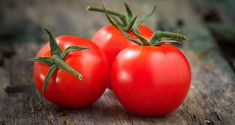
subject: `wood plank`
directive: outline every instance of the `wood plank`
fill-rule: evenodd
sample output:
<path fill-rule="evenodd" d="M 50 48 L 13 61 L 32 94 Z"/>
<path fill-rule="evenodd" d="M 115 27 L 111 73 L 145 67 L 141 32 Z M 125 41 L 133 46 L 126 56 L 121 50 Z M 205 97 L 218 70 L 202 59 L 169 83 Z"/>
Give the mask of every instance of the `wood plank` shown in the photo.
<path fill-rule="evenodd" d="M 5 66 L 0 68 L 0 125 L 6 124 L 8 125 L 15 124 L 19 125 L 30 124 L 41 125 L 39 124 L 52 125 L 64 125 L 62 124 L 71 125 L 80 124 L 129 125 L 137 124 L 144 125 L 173 124 L 177 125 L 196 124 L 214 125 L 224 124 L 232 125 L 235 120 L 235 98 L 235 84 L 234 86 L 235 79 L 229 71 L 230 69 L 219 52 L 218 50 L 213 50 L 212 54 L 202 58 L 197 54 L 215 45 L 213 39 L 206 28 L 202 24 L 198 15 L 194 12 L 192 4 L 187 0 L 180 0 L 176 1 L 166 0 L 158 0 L 156 4 L 158 5 L 158 12 L 171 26 L 175 26 L 176 21 L 180 18 L 184 20 L 185 24 L 181 31 L 189 34 L 191 38 L 189 42 L 184 46 L 181 49 L 187 56 L 191 64 L 193 77 L 191 87 L 188 96 L 182 105 L 174 112 L 166 116 L 153 118 L 149 117 L 140 117 L 126 111 L 116 99 L 114 95 L 111 91 L 107 90 L 103 96 L 93 105 L 87 108 L 74 110 L 64 109 L 48 103 L 43 99 L 41 103 L 39 96 L 37 96 L 33 82 L 32 75 L 32 64 L 28 62 L 25 62 L 26 59 L 32 57 L 41 46 L 37 43 L 19 44 L 15 45 L 16 55 L 10 59 L 4 59 Z M 80 33 L 85 36 L 90 36 L 95 29 L 106 23 L 101 15 L 93 17 L 95 14 L 89 14 L 88 19 L 83 22 L 79 22 L 82 28 L 92 30 L 89 32 L 85 32 L 81 29 L 75 29 L 80 35 Z M 151 11 L 152 1 L 145 2 L 141 1 L 131 1 L 132 6 L 143 7 L 143 9 L 135 10 L 139 12 L 149 10 Z M 109 1 L 102 1 L 109 6 L 115 6 L 117 9 L 120 5 L 119 2 Z M 96 4 L 92 2 L 83 2 L 82 6 L 86 6 L 86 4 Z M 149 23 L 151 27 L 154 27 L 155 21 Z M 216 56 L 215 59 L 210 60 L 210 56 Z M 199 49 L 203 44 L 205 48 Z M 75 13 L 76 8 L 71 12 Z M 87 12 L 82 13 L 79 17 Z M 85 23 L 87 22 L 92 22 L 89 24 Z"/>

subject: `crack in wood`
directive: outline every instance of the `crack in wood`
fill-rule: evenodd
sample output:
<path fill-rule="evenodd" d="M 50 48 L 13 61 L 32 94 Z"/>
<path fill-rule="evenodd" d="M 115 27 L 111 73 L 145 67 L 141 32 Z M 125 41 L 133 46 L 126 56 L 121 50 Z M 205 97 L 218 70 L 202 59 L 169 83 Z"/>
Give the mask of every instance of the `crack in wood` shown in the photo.
<path fill-rule="evenodd" d="M 27 91 L 28 88 L 29 90 L 30 86 L 23 85 L 15 86 L 10 86 L 12 85 L 8 86 L 5 88 L 5 92 L 9 95 L 14 94 L 25 92 Z"/>
<path fill-rule="evenodd" d="M 0 125 L 6 125 L 6 121 L 2 120 L 4 121 L 0 121 Z"/>

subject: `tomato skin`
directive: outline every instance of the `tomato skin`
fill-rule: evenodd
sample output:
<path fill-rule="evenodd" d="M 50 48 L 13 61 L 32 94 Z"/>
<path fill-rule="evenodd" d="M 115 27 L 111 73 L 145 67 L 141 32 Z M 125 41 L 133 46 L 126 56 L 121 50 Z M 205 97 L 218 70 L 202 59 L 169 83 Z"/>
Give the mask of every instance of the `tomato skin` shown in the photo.
<path fill-rule="evenodd" d="M 83 78 L 84 79 L 80 80 L 65 70 L 59 69 L 53 74 L 49 81 L 45 92 L 43 96 L 49 101 L 55 104 L 63 107 L 74 108 L 80 108 L 88 106 L 93 103 L 102 95 L 104 91 L 107 86 L 107 83 L 109 78 L 109 74 L 108 63 L 106 58 L 102 51 L 92 42 L 88 40 L 79 37 L 71 36 L 61 36 L 56 38 L 56 40 L 60 48 L 63 50 L 70 46 L 79 46 L 86 47 L 89 49 L 78 51 L 74 51 L 67 54 L 64 60 L 66 64 L 67 64 L 78 72 L 82 74 Z M 40 94 L 42 94 L 42 90 L 45 76 L 49 69 L 49 67 L 43 63 L 35 62 L 34 65 L 34 70 L 33 70 L 35 85 Z M 38 53 L 36 57 L 50 57 L 50 50 L 49 43 L 48 43 L 42 47 Z"/>
<path fill-rule="evenodd" d="M 119 52 L 127 47 L 133 46 L 137 46 L 138 45 L 130 41 L 121 34 L 121 33 L 115 26 L 111 25 L 107 25 L 98 30 L 93 36 L 91 40 L 97 44 L 105 54 L 108 60 L 109 66 L 111 68 L 113 61 Z M 144 25 L 139 25 L 138 28 L 140 35 L 148 40 L 150 39 L 153 33 L 153 32 L 151 29 Z M 131 36 L 134 37 L 134 34 L 130 32 L 126 32 Z"/>
<path fill-rule="evenodd" d="M 146 116 L 155 116 L 164 115 L 171 112 L 177 108 L 182 102 L 186 96 L 189 88 L 190 87 L 191 75 L 190 65 L 184 55 L 175 47 L 171 45 L 167 44 L 162 45 L 153 47 L 154 46 L 143 46 L 129 47 L 120 52 L 114 61 L 111 72 L 111 76 L 112 88 L 116 96 L 121 103 L 128 111 L 133 112 L 139 115 Z"/>

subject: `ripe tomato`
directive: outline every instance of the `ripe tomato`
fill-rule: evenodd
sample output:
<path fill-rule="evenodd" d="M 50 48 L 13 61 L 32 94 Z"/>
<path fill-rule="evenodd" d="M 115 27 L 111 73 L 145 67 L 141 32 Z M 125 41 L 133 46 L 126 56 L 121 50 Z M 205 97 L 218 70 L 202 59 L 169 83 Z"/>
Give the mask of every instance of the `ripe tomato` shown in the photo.
<path fill-rule="evenodd" d="M 109 78 L 108 64 L 104 54 L 94 43 L 88 40 L 79 37 L 71 36 L 60 36 L 56 38 L 56 42 L 57 42 L 62 51 L 71 46 L 80 46 L 88 48 L 87 50 L 69 52 L 64 59 L 64 62 L 69 66 L 76 70 L 78 72 L 82 74 L 82 80 L 80 80 L 68 72 L 61 69 L 57 69 L 51 77 L 49 81 L 44 94 L 43 95 L 46 99 L 55 104 L 60 106 L 72 108 L 78 108 L 87 106 L 91 104 L 97 100 L 102 94 L 107 86 L 107 82 Z M 49 69 L 48 65 L 38 62 L 34 62 L 34 68 L 33 72 L 35 84 L 38 91 L 42 94 L 42 90 L 44 82 L 45 77 Z M 42 47 L 38 53 L 36 57 L 51 57 L 50 48 L 49 43 L 48 43 Z"/>
<path fill-rule="evenodd" d="M 120 52 L 114 61 L 112 66 L 111 75 L 112 88 L 116 96 L 121 103 L 127 110 L 143 116 L 157 116 L 166 114 L 176 109 L 182 102 L 186 96 L 190 86 L 191 76 L 190 66 L 187 60 L 183 54 L 175 47 L 169 44 L 162 44 L 158 46 L 141 46 L 129 47 Z"/>
<path fill-rule="evenodd" d="M 95 42 L 101 49 L 105 54 L 106 55 L 110 66 L 111 66 L 114 59 L 120 51 L 127 47 L 132 46 L 136 46 L 138 45 L 134 43 L 125 38 L 115 26 L 111 25 L 107 25 L 98 30 L 93 36 L 91 40 Z M 148 39 L 152 36 L 153 32 L 153 31 L 146 26 L 144 25 L 139 25 L 138 29 L 140 33 L 144 38 Z M 130 35 L 134 37 L 133 33 L 131 32 L 126 32 Z"/>

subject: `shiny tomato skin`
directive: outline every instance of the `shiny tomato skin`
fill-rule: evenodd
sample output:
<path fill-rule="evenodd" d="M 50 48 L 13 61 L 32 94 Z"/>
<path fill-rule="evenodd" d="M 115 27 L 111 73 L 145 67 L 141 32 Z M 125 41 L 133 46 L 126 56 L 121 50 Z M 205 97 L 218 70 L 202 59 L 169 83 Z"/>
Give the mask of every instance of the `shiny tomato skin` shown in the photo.
<path fill-rule="evenodd" d="M 95 102 L 102 94 L 107 86 L 107 83 L 109 78 L 109 74 L 108 63 L 106 58 L 103 52 L 99 49 L 97 45 L 90 41 L 79 37 L 71 36 L 60 36 L 55 39 L 62 50 L 64 50 L 70 46 L 78 46 L 85 47 L 89 48 L 85 50 L 75 51 L 68 53 L 64 60 L 66 64 L 73 68 L 78 72 L 82 74 L 83 79 L 81 81 L 65 70 L 59 69 L 53 74 L 48 83 L 44 96 L 47 100 L 55 104 L 63 107 L 72 108 L 80 108 L 88 106 Z M 35 62 L 33 71 L 34 79 L 36 87 L 40 94 L 42 94 L 42 90 L 45 76 L 48 71 L 49 67 L 43 63 Z M 49 43 L 45 44 L 37 54 L 37 57 L 50 57 L 50 50 Z"/>
<path fill-rule="evenodd" d="M 111 68 L 113 61 L 119 52 L 127 47 L 133 46 L 137 46 L 138 45 L 130 41 L 121 34 L 121 33 L 115 26 L 111 25 L 107 25 L 98 30 L 93 36 L 91 40 L 97 44 L 105 54 L 108 60 L 109 66 Z M 153 33 L 153 32 L 151 29 L 144 25 L 139 25 L 138 28 L 140 35 L 148 40 L 150 39 Z M 127 32 L 130 36 L 134 37 L 134 34 L 131 32 Z"/>
<path fill-rule="evenodd" d="M 112 88 L 116 96 L 121 103 L 128 111 L 133 112 L 139 115 L 146 116 L 157 116 L 164 115 L 171 112 L 177 108 L 182 102 L 186 96 L 189 88 L 190 87 L 191 75 L 190 65 L 184 55 L 175 47 L 168 44 L 164 44 L 159 46 L 143 46 L 129 47 L 120 52 L 114 61 L 111 72 L 111 76 Z"/>

